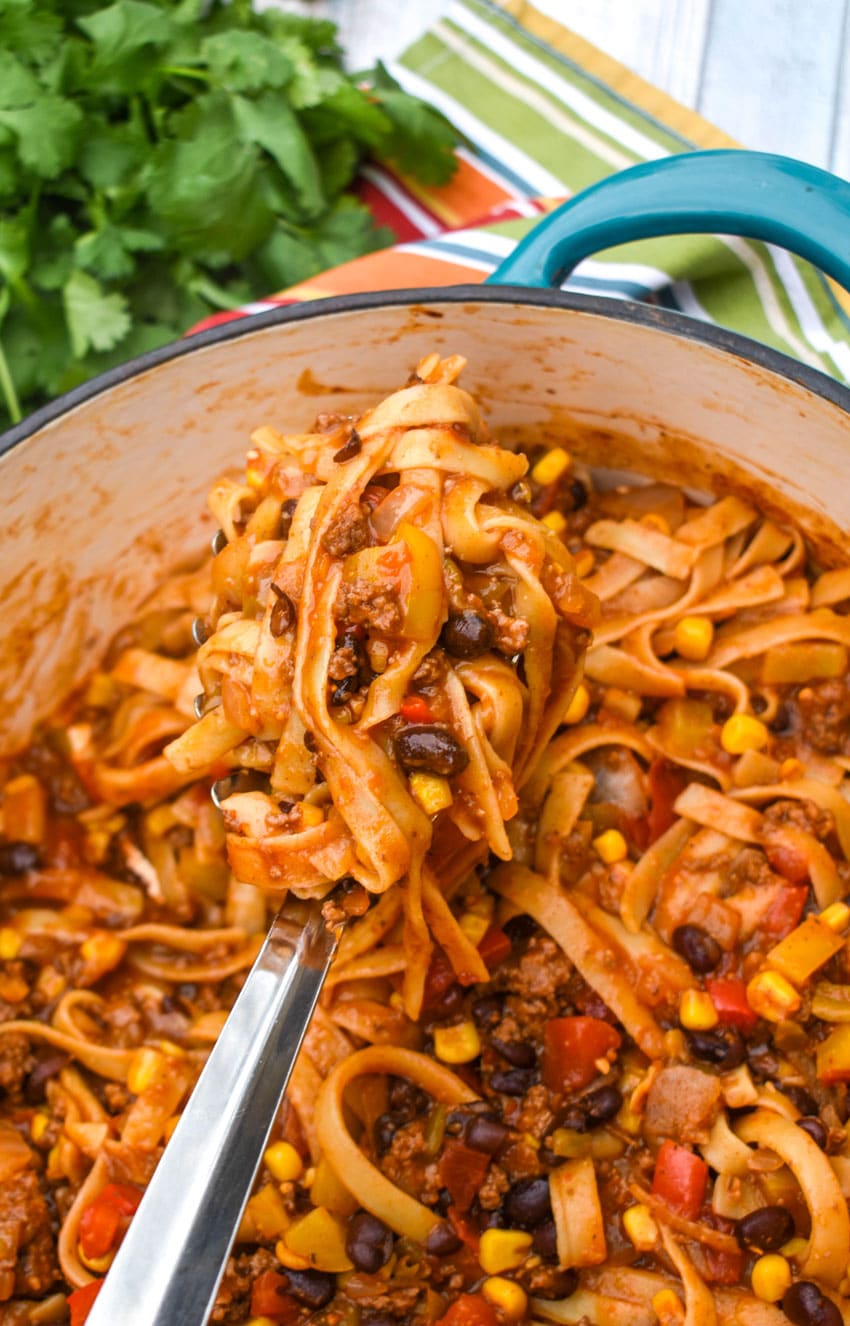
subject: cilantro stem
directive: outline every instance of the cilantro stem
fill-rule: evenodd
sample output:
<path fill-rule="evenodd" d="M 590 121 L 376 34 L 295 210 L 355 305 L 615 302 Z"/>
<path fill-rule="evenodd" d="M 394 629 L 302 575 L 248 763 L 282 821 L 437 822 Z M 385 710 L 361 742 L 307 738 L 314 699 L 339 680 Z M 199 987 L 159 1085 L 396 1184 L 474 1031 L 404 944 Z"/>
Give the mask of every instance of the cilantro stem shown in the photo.
<path fill-rule="evenodd" d="M 13 424 L 19 423 L 23 417 L 22 412 L 1 340 L 0 341 L 0 390 L 5 401 L 7 410 Z"/>
<path fill-rule="evenodd" d="M 174 66 L 167 65 L 158 67 L 161 74 L 194 79 L 208 83 L 210 80 L 210 76 L 206 71 L 185 66 Z"/>
<path fill-rule="evenodd" d="M 232 296 L 212 282 L 201 276 L 197 276 L 188 283 L 188 287 L 191 291 L 207 301 L 213 307 L 229 311 L 239 306 L 243 299 L 234 295 Z"/>

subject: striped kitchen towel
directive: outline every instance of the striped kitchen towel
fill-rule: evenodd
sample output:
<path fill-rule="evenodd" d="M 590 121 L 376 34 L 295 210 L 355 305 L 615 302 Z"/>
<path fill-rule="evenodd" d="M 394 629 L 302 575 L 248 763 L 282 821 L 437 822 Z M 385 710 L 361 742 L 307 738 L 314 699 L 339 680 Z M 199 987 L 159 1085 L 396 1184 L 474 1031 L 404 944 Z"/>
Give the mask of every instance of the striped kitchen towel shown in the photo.
<path fill-rule="evenodd" d="M 737 146 L 724 134 L 522 0 L 456 0 L 447 14 L 389 69 L 406 89 L 444 111 L 470 143 L 458 152 L 458 170 L 449 185 L 429 189 L 376 164 L 365 168 L 360 190 L 380 223 L 389 225 L 400 241 L 393 247 L 333 269 L 243 309 L 209 318 L 203 327 L 286 303 L 359 291 L 478 282 L 494 269 L 545 210 L 587 185 L 629 165 L 692 149 Z M 682 236 L 626 244 L 583 262 L 564 285 L 571 290 L 653 302 L 742 332 L 850 383 L 850 300 L 807 264 L 778 248 L 734 237 Z"/>

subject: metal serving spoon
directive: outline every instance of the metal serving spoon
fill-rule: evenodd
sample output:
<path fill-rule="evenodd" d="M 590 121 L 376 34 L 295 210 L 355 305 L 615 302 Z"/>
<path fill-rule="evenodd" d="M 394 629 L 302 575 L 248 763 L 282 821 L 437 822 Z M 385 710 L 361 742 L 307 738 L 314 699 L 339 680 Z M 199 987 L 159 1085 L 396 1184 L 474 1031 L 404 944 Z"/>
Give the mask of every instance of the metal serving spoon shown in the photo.
<path fill-rule="evenodd" d="M 88 1317 L 88 1326 L 205 1326 L 271 1128 L 336 947 L 338 934 L 323 922 L 320 902 L 302 903 L 287 901 L 278 913 L 162 1157 Z"/>

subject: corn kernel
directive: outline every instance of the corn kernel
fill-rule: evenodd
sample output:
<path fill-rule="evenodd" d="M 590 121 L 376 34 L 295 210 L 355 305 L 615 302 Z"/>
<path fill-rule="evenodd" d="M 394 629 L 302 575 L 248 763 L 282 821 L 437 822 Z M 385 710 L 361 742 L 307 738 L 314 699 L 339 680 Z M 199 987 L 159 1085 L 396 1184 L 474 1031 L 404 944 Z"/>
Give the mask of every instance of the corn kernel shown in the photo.
<path fill-rule="evenodd" d="M 623 1213 L 622 1220 L 624 1231 L 635 1248 L 641 1251 L 650 1251 L 655 1245 L 659 1234 L 658 1227 L 648 1207 L 642 1203 L 631 1206 Z"/>
<path fill-rule="evenodd" d="M 733 714 L 723 725 L 720 736 L 721 744 L 726 752 L 733 755 L 739 755 L 749 750 L 761 750 L 768 743 L 769 733 L 765 724 L 759 719 L 747 714 Z"/>
<path fill-rule="evenodd" d="M 556 535 L 562 534 L 567 529 L 567 522 L 565 517 L 560 511 L 552 510 L 544 515 L 541 519 L 543 524 Z"/>
<path fill-rule="evenodd" d="M 548 451 L 536 462 L 531 471 L 531 478 L 537 483 L 545 486 L 553 483 L 562 476 L 571 464 L 571 458 L 568 452 L 559 446 Z"/>
<path fill-rule="evenodd" d="M 676 624 L 674 631 L 674 642 L 676 650 L 681 657 L 693 661 L 704 661 L 709 654 L 714 636 L 714 625 L 708 617 L 695 615 L 682 618 Z"/>
<path fill-rule="evenodd" d="M 809 1243 L 807 1239 L 797 1236 L 795 1236 L 784 1245 L 780 1250 L 784 1257 L 798 1261 L 804 1261 L 808 1254 Z"/>
<path fill-rule="evenodd" d="M 850 923 L 850 908 L 845 902 L 835 902 L 820 913 L 819 920 L 837 932 L 844 930 Z"/>
<path fill-rule="evenodd" d="M 303 1175 L 304 1167 L 301 1157 L 295 1147 L 286 1141 L 281 1140 L 270 1145 L 264 1152 L 264 1160 L 267 1167 L 275 1179 L 279 1182 L 295 1182 Z"/>
<path fill-rule="evenodd" d="M 773 1253 L 759 1257 L 752 1268 L 751 1277 L 751 1286 L 756 1296 L 764 1301 L 774 1303 L 780 1300 L 791 1285 L 792 1277 L 788 1261 L 779 1254 Z"/>
<path fill-rule="evenodd" d="M 276 1323 L 269 1317 L 264 1316 L 262 1317 L 253 1317 L 247 1322 L 247 1326 L 276 1326 Z"/>
<path fill-rule="evenodd" d="M 404 997 L 399 992 L 394 992 L 390 995 L 389 1002 L 390 1006 L 399 1011 L 404 1011 L 405 1007 Z"/>
<path fill-rule="evenodd" d="M 127 1087 L 133 1094 L 137 1096 L 169 1072 L 167 1057 L 153 1047 L 143 1046 L 135 1051 L 130 1061 L 127 1076 Z"/>
<path fill-rule="evenodd" d="M 158 1041 L 157 1044 L 162 1053 L 173 1058 L 186 1058 L 186 1052 L 182 1047 L 175 1042 L 163 1038 Z"/>
<path fill-rule="evenodd" d="M 91 935 L 81 944 L 80 953 L 85 962 L 102 973 L 112 970 L 122 961 L 128 945 L 116 936 L 104 931 L 100 931 Z"/>
<path fill-rule="evenodd" d="M 10 961 L 16 958 L 21 948 L 23 940 L 21 935 L 10 927 L 1 927 L 0 932 L 0 960 Z"/>
<path fill-rule="evenodd" d="M 575 574 L 580 578 L 585 578 L 592 573 L 595 568 L 595 556 L 591 549 L 582 549 L 575 554 L 574 560 Z"/>
<path fill-rule="evenodd" d="M 524 1319 L 528 1310 L 528 1296 L 520 1285 L 510 1279 L 500 1276 L 491 1276 L 481 1285 L 481 1293 L 491 1304 L 499 1309 L 508 1320 L 519 1321 Z"/>
<path fill-rule="evenodd" d="M 582 721 L 588 711 L 590 703 L 590 693 L 585 683 L 579 683 L 564 714 L 563 720 L 566 724 L 575 725 Z"/>
<path fill-rule="evenodd" d="M 746 991 L 747 1000 L 754 1012 L 769 1021 L 778 1022 L 789 1018 L 800 1008 L 801 998 L 789 981 L 777 971 L 767 969 L 759 972 L 748 983 Z"/>
<path fill-rule="evenodd" d="M 457 1064 L 467 1063 L 477 1058 L 481 1051 L 481 1041 L 475 1024 L 469 1020 L 449 1027 L 439 1027 L 434 1029 L 434 1051 L 437 1058 L 446 1063 Z"/>
<path fill-rule="evenodd" d="M 30 1123 L 30 1136 L 33 1142 L 37 1143 L 41 1141 L 47 1131 L 49 1124 L 49 1115 L 44 1111 L 38 1111 L 33 1114 Z"/>
<path fill-rule="evenodd" d="M 568 1128 L 557 1128 L 551 1135 L 549 1142 L 550 1148 L 555 1155 L 568 1159 L 575 1159 L 584 1157 L 591 1154 L 592 1148 L 592 1138 L 590 1133 Z"/>
<path fill-rule="evenodd" d="M 446 778 L 434 774 L 419 772 L 414 772 L 409 777 L 409 782 L 411 793 L 420 806 L 427 814 L 432 815 L 452 805 L 453 797 L 451 789 Z"/>
<path fill-rule="evenodd" d="M 685 1314 L 683 1305 L 677 1294 L 672 1289 L 666 1288 L 655 1293 L 651 1299 L 651 1305 L 662 1326 L 676 1326 L 684 1321 Z"/>
<path fill-rule="evenodd" d="M 679 1022 L 685 1030 L 697 1031 L 710 1030 L 718 1024 L 718 1015 L 710 995 L 706 992 L 696 989 L 687 989 L 681 993 L 679 1008 Z"/>
<path fill-rule="evenodd" d="M 805 767 L 799 759 L 789 757 L 781 762 L 779 772 L 780 778 L 784 781 L 789 781 L 801 778 L 805 776 Z"/>
<path fill-rule="evenodd" d="M 77 1245 L 77 1254 L 80 1261 L 87 1269 L 98 1275 L 103 1275 L 110 1268 L 115 1256 L 115 1250 L 112 1250 L 101 1256 L 97 1257 L 90 1257 L 85 1254 L 80 1244 Z"/>
<path fill-rule="evenodd" d="M 615 829 L 611 829 L 604 832 L 593 840 L 593 846 L 601 860 L 606 864 L 612 864 L 624 860 L 628 854 L 628 847 L 625 839 L 620 831 Z"/>
<path fill-rule="evenodd" d="M 532 1234 L 519 1230 L 489 1228 L 481 1236 L 479 1250 L 479 1262 L 483 1270 L 489 1275 L 498 1275 L 503 1271 L 515 1269 L 522 1264 L 531 1248 L 533 1240 Z"/>
<path fill-rule="evenodd" d="M 320 807 L 309 803 L 302 802 L 299 809 L 302 829 L 312 828 L 317 827 L 323 823 L 325 818 L 324 813 Z"/>
<path fill-rule="evenodd" d="M 668 536 L 672 532 L 669 523 L 665 517 L 659 513 L 649 512 L 640 517 L 639 523 L 648 528 L 654 529 Z"/>
<path fill-rule="evenodd" d="M 490 927 L 490 922 L 487 917 L 470 912 L 464 912 L 460 917 L 458 923 L 461 930 L 476 948 Z"/>

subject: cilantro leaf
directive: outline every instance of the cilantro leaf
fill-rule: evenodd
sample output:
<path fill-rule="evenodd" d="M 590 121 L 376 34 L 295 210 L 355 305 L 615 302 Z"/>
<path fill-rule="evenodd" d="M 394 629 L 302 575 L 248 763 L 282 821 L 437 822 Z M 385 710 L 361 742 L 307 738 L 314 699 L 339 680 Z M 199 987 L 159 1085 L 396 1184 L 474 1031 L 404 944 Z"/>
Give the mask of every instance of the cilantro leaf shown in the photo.
<path fill-rule="evenodd" d="M 154 232 L 125 227 L 121 228 L 107 222 L 101 228 L 86 233 L 75 242 L 76 260 L 80 267 L 105 280 L 114 280 L 129 276 L 136 268 L 135 253 L 161 251 L 165 243 L 164 239 Z"/>
<path fill-rule="evenodd" d="M 138 0 L 116 0 L 115 4 L 77 20 L 77 24 L 93 41 L 96 53 L 96 64 L 104 66 L 118 62 L 147 46 L 165 47 L 171 34 L 168 14 L 161 7 Z"/>
<path fill-rule="evenodd" d="M 269 152 L 294 189 L 305 215 L 314 216 L 323 210 L 325 202 L 318 165 L 307 138 L 291 108 L 273 93 L 267 93 L 255 99 L 235 96 L 232 102 L 237 129 L 244 142 L 253 143 Z"/>
<path fill-rule="evenodd" d="M 275 43 L 258 33 L 237 31 L 212 35 L 202 43 L 201 51 L 214 80 L 231 91 L 256 91 L 266 88 L 281 88 L 291 79 L 294 69 L 291 60 Z"/>
<path fill-rule="evenodd" d="M 37 77 L 18 59 L 8 50 L 0 50 L 0 108 L 11 109 L 30 106 L 38 99 L 41 91 Z"/>
<path fill-rule="evenodd" d="M 0 124 L 15 134 L 18 156 L 23 164 L 43 179 L 53 179 L 73 163 L 76 152 L 83 120 L 82 112 L 74 103 L 64 98 L 50 94 L 41 96 L 33 105 L 12 109 L 0 109 Z"/>
<path fill-rule="evenodd" d="M 413 175 L 425 184 L 438 185 L 447 182 L 455 167 L 454 148 L 458 140 L 457 132 L 445 117 L 422 100 L 404 92 L 379 61 L 372 77 L 372 82 L 379 99 L 379 104 L 392 123 L 392 134 L 382 149 L 382 156 L 405 172 Z"/>
<path fill-rule="evenodd" d="M 11 285 L 25 274 L 29 261 L 29 231 L 24 219 L 19 217 L 14 219 L 0 219 L 0 275 Z"/>
<path fill-rule="evenodd" d="M 62 291 L 66 320 L 74 355 L 81 359 L 89 349 L 108 350 L 122 340 L 129 330 L 131 323 L 125 297 L 119 293 L 107 294 L 97 279 L 77 269 L 68 279 Z"/>

